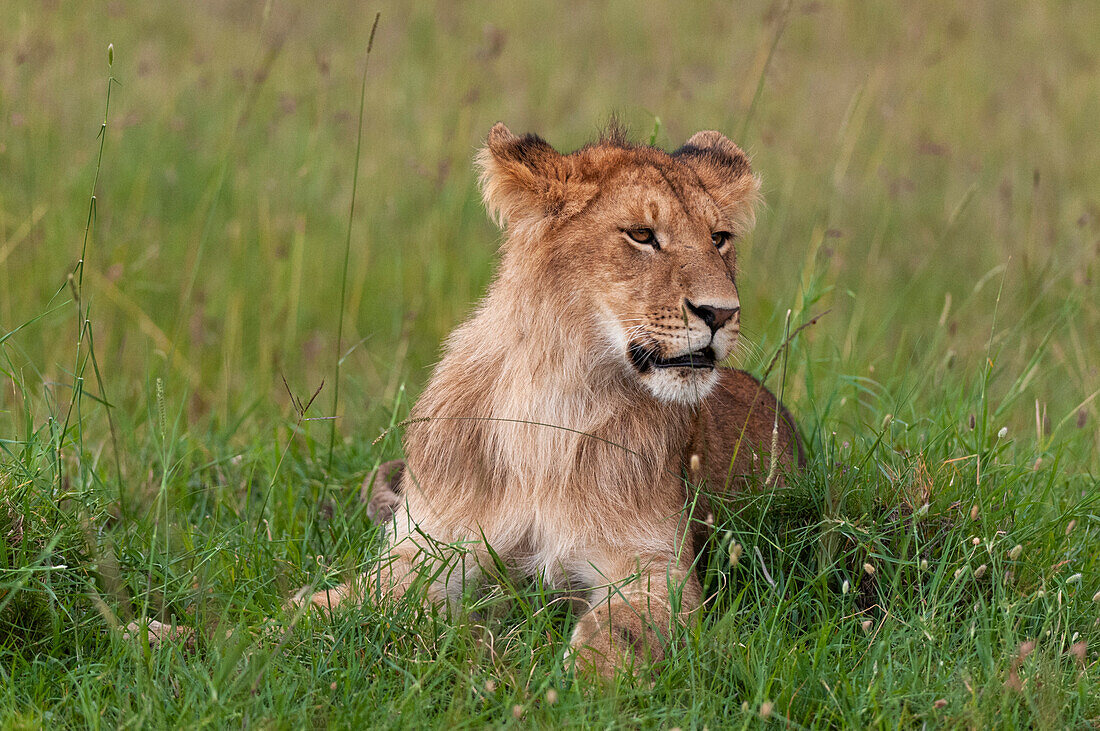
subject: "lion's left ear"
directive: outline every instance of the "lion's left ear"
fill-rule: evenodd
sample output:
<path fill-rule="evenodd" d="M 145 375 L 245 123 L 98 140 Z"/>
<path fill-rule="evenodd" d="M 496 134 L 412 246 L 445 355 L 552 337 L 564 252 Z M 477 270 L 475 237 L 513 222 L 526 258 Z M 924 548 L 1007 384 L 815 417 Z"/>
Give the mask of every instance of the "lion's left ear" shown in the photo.
<path fill-rule="evenodd" d="M 559 153 L 544 140 L 533 134 L 517 137 L 502 123 L 497 123 L 490 132 L 485 147 L 479 152 L 476 161 L 481 170 L 480 180 L 485 203 L 492 218 L 502 227 L 514 228 L 518 225 L 537 222 L 550 218 L 566 218 L 580 211 L 596 191 L 596 185 L 582 181 L 575 168 L 576 161 Z"/>
<path fill-rule="evenodd" d="M 755 221 L 755 207 L 759 199 L 760 180 L 752 172 L 747 156 L 737 145 L 717 131 L 698 131 L 682 147 L 671 153 L 671 156 L 689 165 L 698 175 L 704 186 L 724 212 L 740 229 L 737 233 L 744 233 L 751 229 Z"/>

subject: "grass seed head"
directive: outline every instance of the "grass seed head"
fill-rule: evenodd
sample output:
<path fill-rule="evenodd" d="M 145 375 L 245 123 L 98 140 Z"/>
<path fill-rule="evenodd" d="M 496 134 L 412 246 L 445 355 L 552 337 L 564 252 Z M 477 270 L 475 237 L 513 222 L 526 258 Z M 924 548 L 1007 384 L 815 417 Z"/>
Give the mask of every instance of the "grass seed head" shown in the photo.
<path fill-rule="evenodd" d="M 1016 544 L 1008 553 L 1008 558 L 1014 561 L 1019 559 L 1022 554 L 1023 550 L 1022 544 Z"/>
<path fill-rule="evenodd" d="M 521 719 L 523 715 L 524 711 L 523 706 L 519 704 L 515 704 L 512 709 L 512 714 L 515 719 Z"/>
<path fill-rule="evenodd" d="M 998 440 L 1003 439 L 1008 435 L 1008 427 L 1003 427 L 998 431 L 997 436 Z"/>
<path fill-rule="evenodd" d="M 1082 573 L 1075 573 L 1066 579 L 1067 584 L 1075 584 L 1080 583 L 1083 577 Z"/>
<path fill-rule="evenodd" d="M 988 568 L 986 564 L 981 564 L 974 572 L 974 578 L 978 579 L 982 578 L 985 574 Z"/>
<path fill-rule="evenodd" d="M 842 594 L 845 595 L 849 593 L 850 589 L 850 585 L 849 580 L 845 579 L 842 585 Z M 1097 595 L 1100 596 L 1100 594 Z"/>
<path fill-rule="evenodd" d="M 1069 521 L 1065 530 L 1065 535 L 1069 535 L 1074 529 L 1076 525 L 1076 518 Z"/>
<path fill-rule="evenodd" d="M 875 568 L 872 564 L 868 563 L 864 563 L 862 568 L 867 575 L 872 576 L 875 574 Z"/>
<path fill-rule="evenodd" d="M 761 704 L 759 714 L 761 718 L 767 718 L 771 716 L 774 707 L 773 703 L 769 701 L 766 701 Z"/>
<path fill-rule="evenodd" d="M 1100 603 L 1100 591 L 1098 591 L 1093 595 L 1092 600 L 1094 602 Z"/>
<path fill-rule="evenodd" d="M 731 567 L 737 566 L 744 550 L 742 545 L 738 542 L 734 542 L 730 544 L 729 554 Z"/>
<path fill-rule="evenodd" d="M 976 504 L 971 507 L 970 513 L 970 517 L 971 521 L 978 521 L 980 516 L 979 509 L 978 505 Z"/>
<path fill-rule="evenodd" d="M 555 705 L 558 700 L 558 695 L 557 691 L 553 688 L 548 688 L 545 694 L 545 698 L 548 705 Z"/>

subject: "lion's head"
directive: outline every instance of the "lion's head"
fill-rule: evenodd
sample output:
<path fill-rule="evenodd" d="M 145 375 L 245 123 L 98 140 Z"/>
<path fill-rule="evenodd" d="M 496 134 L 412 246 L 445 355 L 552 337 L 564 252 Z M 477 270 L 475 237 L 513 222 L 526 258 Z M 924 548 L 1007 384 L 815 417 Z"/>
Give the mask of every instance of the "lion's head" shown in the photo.
<path fill-rule="evenodd" d="M 698 132 L 675 152 L 628 144 L 616 129 L 598 142 L 564 156 L 536 135 L 515 136 L 502 124 L 495 125 L 479 157 L 485 201 L 494 219 L 508 230 L 501 276 L 528 287 L 542 299 L 543 315 L 598 341 L 585 348 L 590 357 L 641 383 L 660 401 L 693 404 L 704 398 L 719 380 L 714 366 L 731 353 L 739 334 L 739 300 L 735 277 L 737 239 L 751 228 L 759 185 L 742 150 L 717 131 Z M 574 321 L 578 310 L 589 315 L 583 323 Z"/>

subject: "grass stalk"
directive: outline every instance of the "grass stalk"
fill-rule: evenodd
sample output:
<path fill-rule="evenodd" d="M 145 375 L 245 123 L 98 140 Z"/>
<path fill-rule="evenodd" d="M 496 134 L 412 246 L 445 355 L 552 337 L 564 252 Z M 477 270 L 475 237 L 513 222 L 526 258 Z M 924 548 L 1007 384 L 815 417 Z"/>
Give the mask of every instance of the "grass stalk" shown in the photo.
<path fill-rule="evenodd" d="M 363 120 L 365 105 L 367 78 L 370 56 L 379 19 L 381 13 L 376 13 L 369 37 L 361 84 L 358 117 L 356 149 L 353 164 L 353 176 L 346 231 L 345 246 L 341 276 L 341 285 L 338 317 L 336 359 L 334 369 L 332 419 L 330 426 L 328 454 L 326 466 L 331 471 L 336 435 L 336 424 L 338 416 L 340 385 L 340 371 L 343 359 L 343 335 L 349 261 L 359 174 L 359 165 L 361 156 Z"/>
<path fill-rule="evenodd" d="M 95 353 L 89 307 L 85 307 L 83 300 L 83 284 L 88 248 L 96 218 L 98 182 L 102 166 L 109 116 L 112 87 L 117 83 L 113 75 L 114 47 L 108 44 L 108 74 L 103 120 L 97 137 L 99 142 L 86 222 L 81 247 L 80 257 L 68 279 L 77 313 L 77 338 L 74 362 L 74 383 L 69 405 L 56 446 L 57 454 L 57 477 L 59 488 L 63 481 L 62 449 L 69 427 L 70 417 L 75 407 L 78 413 L 78 457 L 82 460 L 84 449 L 82 419 L 79 415 L 79 407 L 83 392 L 83 373 L 89 359 L 93 366 L 93 372 L 107 419 L 114 458 L 117 484 L 117 497 L 120 507 L 124 504 L 122 482 L 121 465 L 116 432 L 109 399 Z M 82 346 L 86 336 L 88 341 L 88 355 L 82 358 Z"/>

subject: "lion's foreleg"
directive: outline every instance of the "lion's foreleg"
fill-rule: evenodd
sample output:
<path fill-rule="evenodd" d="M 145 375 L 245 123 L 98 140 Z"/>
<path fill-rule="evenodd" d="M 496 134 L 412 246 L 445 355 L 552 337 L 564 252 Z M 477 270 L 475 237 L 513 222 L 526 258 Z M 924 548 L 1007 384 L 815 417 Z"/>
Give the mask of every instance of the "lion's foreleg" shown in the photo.
<path fill-rule="evenodd" d="M 667 644 L 676 623 L 685 621 L 701 605 L 701 586 L 691 567 L 690 559 L 669 556 L 653 558 L 645 562 L 639 560 L 618 562 L 616 580 L 592 592 L 590 610 L 579 619 L 571 639 L 571 652 L 579 669 L 596 672 L 609 678 L 619 669 L 630 669 L 636 663 L 658 662 L 664 658 Z"/>
<path fill-rule="evenodd" d="M 311 586 L 303 589 L 289 602 L 293 609 L 306 603 L 323 610 L 331 610 L 349 603 L 360 604 L 366 601 L 381 603 L 402 600 L 408 594 L 425 603 L 453 606 L 463 594 L 468 586 L 479 580 L 485 556 L 482 551 L 467 546 L 438 544 L 425 536 L 406 535 L 391 546 L 387 554 L 368 570 L 349 581 L 331 588 L 313 592 Z"/>

